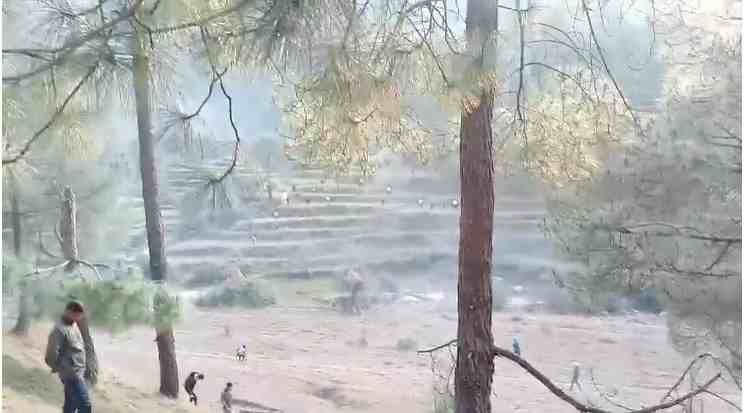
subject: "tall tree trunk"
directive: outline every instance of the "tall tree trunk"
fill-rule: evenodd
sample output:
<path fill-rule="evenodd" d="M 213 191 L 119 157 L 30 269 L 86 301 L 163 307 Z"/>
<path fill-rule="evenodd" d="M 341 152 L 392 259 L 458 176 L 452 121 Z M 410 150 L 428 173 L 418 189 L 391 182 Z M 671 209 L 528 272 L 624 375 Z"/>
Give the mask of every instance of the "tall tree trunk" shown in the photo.
<path fill-rule="evenodd" d="M 10 187 L 10 204 L 11 210 L 10 215 L 13 234 L 13 244 L 15 256 L 20 258 L 22 254 L 22 217 L 19 205 L 19 189 L 14 177 L 13 172 L 9 173 L 7 182 Z M 25 281 L 21 281 L 18 308 L 18 317 L 12 332 L 17 335 L 23 336 L 27 335 L 31 324 L 30 303 L 31 297 L 31 293 Z"/>
<path fill-rule="evenodd" d="M 71 270 L 77 265 L 75 261 L 79 259 L 78 242 L 77 213 L 75 196 L 69 186 L 64 188 L 63 195 L 60 223 L 61 247 L 63 253 L 63 257 L 71 262 L 66 268 L 67 272 Z"/>
<path fill-rule="evenodd" d="M 27 335 L 31 324 L 31 310 L 30 306 L 31 302 L 31 292 L 25 281 L 21 282 L 20 290 L 18 312 L 18 317 L 15 325 L 12 331 L 15 335 L 25 336 Z"/>
<path fill-rule="evenodd" d="M 61 235 L 61 248 L 65 259 L 72 262 L 65 268 L 68 272 L 76 267 L 79 257 L 77 215 L 77 208 L 75 195 L 70 187 L 65 187 L 63 194 L 61 209 L 60 229 Z M 86 365 L 85 378 L 91 386 L 96 386 L 98 377 L 98 362 L 94 344 L 87 318 L 85 315 L 78 324 L 84 343 L 86 358 Z"/>
<path fill-rule="evenodd" d="M 152 132 L 150 90 L 150 67 L 148 53 L 144 45 L 148 38 L 148 34 L 143 32 L 142 28 L 138 26 L 135 46 L 133 76 L 137 117 L 140 159 L 140 164 L 148 246 L 149 250 L 149 263 L 151 278 L 156 281 L 165 281 L 167 277 L 167 266 L 165 250 L 165 232 L 159 202 L 159 189 L 155 155 L 155 143 Z M 176 361 L 173 330 L 171 326 L 164 326 L 156 329 L 156 339 L 160 365 L 160 393 L 166 396 L 174 398 L 178 397 L 179 390 L 178 369 Z M 138 15 L 142 18 L 142 5 Z"/>
<path fill-rule="evenodd" d="M 13 233 L 13 240 L 14 254 L 19 258 L 22 254 L 22 215 L 19 206 L 19 189 L 11 172 L 8 182 L 11 188 L 10 204 L 11 208 L 11 222 Z"/>
<path fill-rule="evenodd" d="M 497 5 L 495 0 L 469 0 L 467 7 L 466 31 L 469 49 L 476 64 L 474 82 L 463 102 L 460 131 L 460 177 L 461 201 L 458 294 L 458 345 L 455 375 L 455 413 L 491 413 L 490 397 L 494 367 L 492 325 L 492 305 L 491 272 L 494 199 L 494 177 L 492 125 L 494 96 L 493 71 L 496 57 Z"/>

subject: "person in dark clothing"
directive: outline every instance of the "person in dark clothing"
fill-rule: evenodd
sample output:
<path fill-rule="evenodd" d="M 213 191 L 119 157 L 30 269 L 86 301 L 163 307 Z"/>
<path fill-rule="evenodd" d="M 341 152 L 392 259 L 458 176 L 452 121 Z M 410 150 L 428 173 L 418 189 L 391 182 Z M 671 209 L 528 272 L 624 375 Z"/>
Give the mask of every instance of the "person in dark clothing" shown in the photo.
<path fill-rule="evenodd" d="M 72 301 L 67 304 L 64 312 L 60 320 L 50 332 L 45 357 L 45 362 L 51 369 L 53 373 L 57 373 L 64 386 L 64 396 L 63 413 L 92 413 L 92 406 L 87 386 L 84 378 L 86 367 L 86 358 L 84 342 L 77 324 L 84 315 L 84 309 L 82 304 L 76 301 Z"/>
<path fill-rule="evenodd" d="M 570 390 L 571 391 L 573 390 L 576 385 L 581 391 L 582 389 L 580 382 L 580 367 L 579 363 L 575 362 L 573 364 L 573 376 L 571 381 Z"/>
<path fill-rule="evenodd" d="M 193 402 L 196 407 L 198 399 L 196 394 L 194 391 L 198 380 L 204 380 L 204 375 L 200 373 L 196 372 L 191 372 L 188 376 L 184 383 L 184 387 L 186 391 L 189 396 L 189 402 Z"/>
<path fill-rule="evenodd" d="M 232 394 L 232 390 L 233 384 L 229 381 L 221 394 L 221 402 L 223 410 L 223 413 L 232 413 L 232 403 L 233 399 Z"/>

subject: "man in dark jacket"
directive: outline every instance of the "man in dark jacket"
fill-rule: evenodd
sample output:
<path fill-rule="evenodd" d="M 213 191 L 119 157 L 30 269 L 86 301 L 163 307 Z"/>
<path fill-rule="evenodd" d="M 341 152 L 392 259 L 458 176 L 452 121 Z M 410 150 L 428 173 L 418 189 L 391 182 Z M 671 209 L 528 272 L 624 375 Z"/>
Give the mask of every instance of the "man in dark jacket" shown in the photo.
<path fill-rule="evenodd" d="M 233 384 L 229 381 L 221 394 L 221 402 L 224 413 L 232 413 L 232 404 L 233 398 L 231 393 Z"/>
<path fill-rule="evenodd" d="M 92 413 L 92 407 L 87 386 L 84 379 L 86 364 L 86 358 L 84 342 L 77 324 L 83 316 L 84 312 L 82 304 L 76 301 L 72 301 L 67 304 L 63 314 L 50 333 L 45 358 L 46 364 L 51 368 L 53 373 L 57 373 L 63 383 L 65 398 L 63 408 L 63 413 Z"/>
<path fill-rule="evenodd" d="M 196 407 L 198 401 L 198 397 L 194 391 L 198 380 L 204 380 L 204 375 L 197 372 L 191 372 L 188 376 L 184 384 L 184 388 L 189 396 L 189 401 L 193 403 Z"/>

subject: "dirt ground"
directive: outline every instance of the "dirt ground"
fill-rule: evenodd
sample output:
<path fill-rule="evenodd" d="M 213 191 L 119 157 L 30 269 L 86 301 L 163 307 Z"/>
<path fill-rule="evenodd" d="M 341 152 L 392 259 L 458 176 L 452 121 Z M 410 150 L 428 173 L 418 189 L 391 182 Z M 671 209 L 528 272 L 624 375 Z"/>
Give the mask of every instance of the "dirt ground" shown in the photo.
<path fill-rule="evenodd" d="M 277 306 L 262 310 L 222 311 L 205 312 L 189 307 L 184 321 L 175 329 L 181 378 L 194 370 L 206 374 L 197 391 L 206 406 L 218 410 L 217 400 L 226 381 L 236 382 L 234 396 L 290 413 L 337 412 L 432 412 L 434 375 L 430 356 L 417 354 L 415 350 L 444 343 L 456 335 L 456 312 L 452 303 L 399 303 L 375 308 L 360 317 L 344 316 L 322 309 Z M 497 345 L 509 348 L 513 335 L 520 339 L 523 356 L 557 383 L 568 388 L 574 360 L 581 364 L 583 391 L 574 395 L 615 411 L 623 411 L 607 403 L 593 390 L 590 369 L 598 387 L 615 401 L 633 408 L 657 403 L 690 361 L 676 352 L 669 345 L 663 318 L 646 315 L 598 318 L 507 312 L 494 314 L 494 334 Z M 156 389 L 158 385 L 157 360 L 153 330 L 135 329 L 118 335 L 96 332 L 96 345 L 104 365 L 119 379 L 136 384 L 140 388 Z M 513 412 L 570 412 L 575 411 L 551 394 L 538 382 L 509 361 L 497 359 L 494 380 L 493 410 Z M 707 413 L 736 411 L 719 400 L 706 399 L 704 406 Z M 234 360 L 235 349 L 243 342 L 249 349 L 246 362 Z M 396 348 L 401 339 L 412 339 L 417 345 L 407 350 Z M 732 400 L 740 400 L 740 395 L 731 395 Z M 363 336 L 368 345 L 360 345 Z"/>

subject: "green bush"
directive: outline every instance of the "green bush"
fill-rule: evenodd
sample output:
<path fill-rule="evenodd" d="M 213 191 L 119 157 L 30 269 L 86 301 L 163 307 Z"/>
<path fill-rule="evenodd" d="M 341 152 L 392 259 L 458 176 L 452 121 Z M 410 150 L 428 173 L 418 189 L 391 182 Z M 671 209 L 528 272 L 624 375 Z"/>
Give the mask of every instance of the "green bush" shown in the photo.
<path fill-rule="evenodd" d="M 589 308 L 579 301 L 579 299 L 566 290 L 558 288 L 553 288 L 546 291 L 542 298 L 545 303 L 545 307 L 548 312 L 561 315 L 587 313 Z"/>
<path fill-rule="evenodd" d="M 80 300 L 86 308 L 86 314 L 91 325 L 114 331 L 121 331 L 136 325 L 146 325 L 159 326 L 172 324 L 178 321 L 181 311 L 178 298 L 169 294 L 164 288 L 139 277 L 133 279 L 119 280 L 92 281 L 76 279 L 67 279 L 39 280 L 31 286 L 33 295 L 32 314 L 35 318 L 57 318 L 67 302 L 72 299 Z"/>
<path fill-rule="evenodd" d="M 201 265 L 194 270 L 191 277 L 186 280 L 183 284 L 188 288 L 196 288 L 213 287 L 223 283 L 241 271 L 235 267 L 212 265 Z"/>
<path fill-rule="evenodd" d="M 451 413 L 455 412 L 455 397 L 450 394 L 443 394 L 435 393 L 433 403 L 434 403 L 433 410 L 434 413 Z"/>
<path fill-rule="evenodd" d="M 266 307 L 277 303 L 274 295 L 265 290 L 255 283 L 247 281 L 244 281 L 239 285 L 219 287 L 214 289 L 196 300 L 196 305 L 203 307 L 229 307 L 260 308 Z"/>

